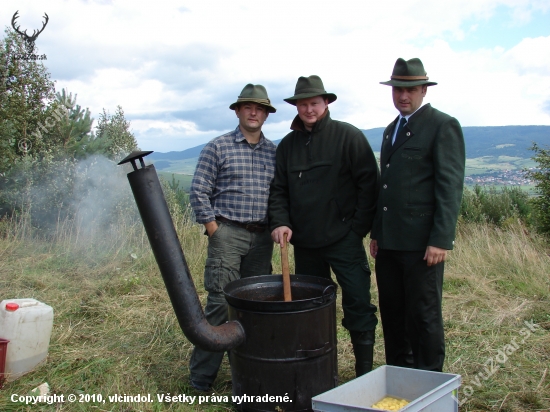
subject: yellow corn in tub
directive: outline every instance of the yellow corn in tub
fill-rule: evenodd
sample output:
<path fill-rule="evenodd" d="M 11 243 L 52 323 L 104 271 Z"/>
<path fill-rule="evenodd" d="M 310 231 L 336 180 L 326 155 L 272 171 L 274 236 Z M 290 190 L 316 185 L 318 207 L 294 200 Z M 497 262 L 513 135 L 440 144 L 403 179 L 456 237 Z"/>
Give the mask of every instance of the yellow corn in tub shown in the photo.
<path fill-rule="evenodd" d="M 390 411 L 397 411 L 408 404 L 409 402 L 403 399 L 398 399 L 390 396 L 387 396 L 371 406 L 374 408 Z"/>

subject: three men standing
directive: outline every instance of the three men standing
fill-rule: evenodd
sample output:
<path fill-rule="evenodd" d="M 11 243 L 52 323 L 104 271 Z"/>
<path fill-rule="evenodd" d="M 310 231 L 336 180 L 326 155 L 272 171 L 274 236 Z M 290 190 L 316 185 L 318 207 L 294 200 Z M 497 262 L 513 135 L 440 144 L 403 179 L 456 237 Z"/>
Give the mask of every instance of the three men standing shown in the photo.
<path fill-rule="evenodd" d="M 274 176 L 276 146 L 263 135 L 261 128 L 270 113 L 276 112 L 263 86 L 247 84 L 236 101 L 228 107 L 235 112 L 240 122 L 235 130 L 210 141 L 201 152 L 191 186 L 190 201 L 198 223 L 204 224 L 208 238 L 208 251 L 204 275 L 204 285 L 208 295 L 205 310 L 206 320 L 215 327 L 227 321 L 227 305 L 223 292 L 224 286 L 231 281 L 241 278 L 271 273 L 271 261 L 273 245 L 267 225 L 267 209 L 270 185 Z M 190 378 L 193 388 L 203 391 L 208 391 L 216 377 L 223 358 L 224 352 L 211 352 L 195 347 L 190 360 Z"/>
<path fill-rule="evenodd" d="M 442 371 L 445 353 L 442 311 L 442 290 L 444 266 L 447 251 L 453 248 L 455 232 L 463 189 L 465 165 L 465 147 L 461 126 L 456 119 L 433 108 L 430 104 L 421 106 L 428 87 L 437 84 L 429 81 L 421 61 L 416 58 L 406 61 L 400 58 L 396 61 L 390 81 L 380 83 L 392 87 L 393 102 L 400 114 L 384 131 L 380 157 L 381 171 L 381 183 L 375 219 L 371 233 L 370 253 L 374 257 L 387 364 L 436 371 Z"/>
<path fill-rule="evenodd" d="M 291 125 L 292 131 L 277 146 L 277 166 L 269 200 L 269 214 L 273 240 L 283 246 L 285 233 L 294 247 L 296 273 L 330 279 L 332 268 L 342 289 L 342 304 L 344 313 L 343 326 L 349 330 L 356 360 L 356 375 L 362 375 L 372 369 L 374 331 L 377 323 L 376 308 L 370 301 L 370 270 L 362 240 L 370 230 L 375 212 L 377 187 L 379 175 L 376 159 L 363 133 L 352 125 L 331 119 L 327 106 L 338 98 L 335 94 L 326 92 L 320 77 L 314 75 L 298 79 L 294 95 L 284 100 L 297 107 L 298 113 Z"/>
<path fill-rule="evenodd" d="M 213 326 L 227 321 L 227 306 L 222 289 L 233 279 L 271 273 L 272 240 L 283 246 L 285 233 L 294 247 L 296 273 L 331 279 L 331 268 L 342 290 L 343 326 L 349 330 L 354 351 L 356 377 L 372 370 L 377 307 L 371 304 L 369 266 L 362 239 L 371 231 L 370 253 L 376 260 L 376 271 L 387 364 L 439 371 L 443 368 L 445 349 L 441 303 L 444 263 L 447 251 L 453 248 L 456 224 L 462 195 L 465 164 L 465 150 L 462 130 L 457 120 L 422 102 L 430 83 L 420 59 L 397 59 L 390 81 L 381 83 L 392 86 L 393 102 L 400 114 L 384 131 L 381 153 L 381 176 L 372 150 L 363 133 L 352 125 L 331 119 L 328 107 L 338 96 L 327 92 L 319 76 L 299 77 L 294 95 L 284 100 L 297 107 L 298 114 L 292 123 L 290 132 L 277 147 L 263 136 L 261 128 L 269 113 L 275 112 L 263 86 L 248 84 L 231 108 L 240 120 L 235 130 L 209 142 L 201 153 L 191 188 L 191 202 L 198 223 L 204 223 L 209 239 L 204 281 L 208 296 L 204 314 Z M 209 352 L 195 347 L 190 362 L 192 387 L 204 391 L 209 390 L 216 376 L 224 354 Z"/>

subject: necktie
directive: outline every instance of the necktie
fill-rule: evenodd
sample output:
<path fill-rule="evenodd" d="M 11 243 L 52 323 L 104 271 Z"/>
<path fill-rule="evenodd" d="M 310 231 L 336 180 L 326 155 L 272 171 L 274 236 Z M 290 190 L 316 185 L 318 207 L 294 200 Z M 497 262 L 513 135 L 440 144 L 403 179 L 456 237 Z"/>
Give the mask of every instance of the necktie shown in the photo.
<path fill-rule="evenodd" d="M 407 121 L 405 117 L 402 117 L 400 120 L 393 145 L 394 145 L 397 143 L 398 139 L 400 133 Z"/>

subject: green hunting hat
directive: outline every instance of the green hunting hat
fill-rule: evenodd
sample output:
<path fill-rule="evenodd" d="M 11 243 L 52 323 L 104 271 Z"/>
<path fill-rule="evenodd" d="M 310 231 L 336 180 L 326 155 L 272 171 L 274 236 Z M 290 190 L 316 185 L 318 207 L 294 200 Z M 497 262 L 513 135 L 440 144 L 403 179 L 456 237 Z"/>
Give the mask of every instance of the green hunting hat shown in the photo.
<path fill-rule="evenodd" d="M 333 102 L 337 99 L 336 95 L 332 93 L 327 93 L 324 88 L 322 81 L 320 77 L 316 75 L 312 75 L 308 77 L 300 77 L 297 82 L 295 90 L 295 96 L 290 97 L 283 100 L 293 105 L 296 105 L 296 100 L 308 98 L 318 96 L 322 96 L 328 99 L 329 104 Z"/>
<path fill-rule="evenodd" d="M 260 85 L 247 84 L 243 89 L 236 102 L 230 105 L 229 108 L 233 111 L 237 105 L 241 103 L 247 102 L 251 102 L 259 104 L 266 107 L 268 112 L 272 113 L 276 112 L 276 108 L 274 108 L 271 104 L 264 86 Z"/>
<path fill-rule="evenodd" d="M 392 73 L 391 80 L 384 82 L 380 82 L 380 84 L 401 87 L 409 87 L 423 85 L 431 86 L 438 84 L 435 82 L 430 82 L 421 60 L 417 58 L 413 58 L 407 61 L 399 57 L 396 62 Z"/>

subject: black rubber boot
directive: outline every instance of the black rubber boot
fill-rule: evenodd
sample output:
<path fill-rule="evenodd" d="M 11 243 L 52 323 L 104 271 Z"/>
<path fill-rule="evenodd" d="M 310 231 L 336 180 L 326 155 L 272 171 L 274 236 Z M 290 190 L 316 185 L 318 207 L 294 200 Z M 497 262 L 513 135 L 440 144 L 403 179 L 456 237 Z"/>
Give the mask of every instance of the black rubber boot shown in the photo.
<path fill-rule="evenodd" d="M 350 331 L 351 340 L 356 361 L 355 365 L 356 377 L 366 374 L 372 370 L 373 362 L 373 351 L 375 340 L 375 334 L 373 330 L 369 331 L 361 332 Z"/>

